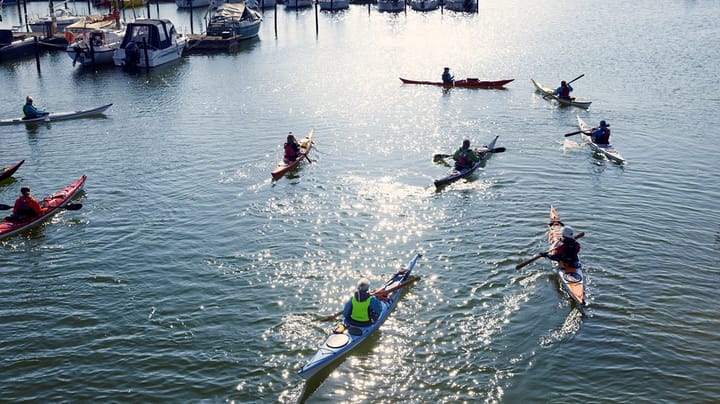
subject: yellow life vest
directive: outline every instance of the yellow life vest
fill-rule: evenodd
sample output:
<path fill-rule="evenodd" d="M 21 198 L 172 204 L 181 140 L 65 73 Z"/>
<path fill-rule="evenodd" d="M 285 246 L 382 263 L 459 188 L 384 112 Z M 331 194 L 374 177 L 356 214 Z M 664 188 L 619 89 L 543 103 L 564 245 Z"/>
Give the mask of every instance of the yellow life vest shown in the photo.
<path fill-rule="evenodd" d="M 352 306 L 351 319 L 358 322 L 370 322 L 369 309 L 371 298 L 370 296 L 362 302 L 358 301 L 354 293 L 351 300 Z"/>

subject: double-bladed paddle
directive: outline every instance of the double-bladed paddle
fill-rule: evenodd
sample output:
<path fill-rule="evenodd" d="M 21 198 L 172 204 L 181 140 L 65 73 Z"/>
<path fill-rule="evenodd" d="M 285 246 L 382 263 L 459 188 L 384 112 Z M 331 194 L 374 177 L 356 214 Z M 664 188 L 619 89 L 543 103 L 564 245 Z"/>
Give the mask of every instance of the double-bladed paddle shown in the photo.
<path fill-rule="evenodd" d="M 421 279 L 419 276 L 414 276 L 409 278 L 403 282 L 389 289 L 381 289 L 373 292 L 372 295 L 376 297 L 381 297 L 391 293 L 399 289 L 414 283 Z M 338 315 L 342 314 L 342 310 L 331 315 L 320 318 L 319 321 L 329 321 L 335 319 Z"/>
<path fill-rule="evenodd" d="M 505 147 L 498 147 L 498 148 L 479 150 L 477 151 L 480 152 L 499 153 L 507 151 Z M 453 156 L 452 154 L 436 154 L 432 157 L 434 161 L 441 160 L 447 158 L 449 158 Z"/>
<path fill-rule="evenodd" d="M 73 210 L 77 210 L 81 209 L 83 205 L 79 203 L 74 203 L 76 204 L 70 204 L 63 206 L 59 207 L 60 209 Z M 0 210 L 8 210 L 13 209 L 13 206 L 8 205 L 4 204 L 0 204 Z"/>
<path fill-rule="evenodd" d="M 577 80 L 585 76 L 583 75 L 585 74 L 581 74 L 581 75 L 572 80 L 566 83 L 568 84 L 568 85 Z"/>
<path fill-rule="evenodd" d="M 591 128 L 591 129 L 587 131 L 583 130 L 576 131 L 564 134 L 565 137 L 567 137 L 582 133 L 588 135 L 597 128 Z"/>
<path fill-rule="evenodd" d="M 531 258 L 517 265 L 516 266 L 516 270 L 519 270 L 542 257 L 544 253 L 539 253 L 537 254 Z M 576 240 L 584 236 L 584 232 L 581 232 L 574 236 L 575 241 Z M 553 251 L 551 250 L 546 252 L 549 253 Z"/>

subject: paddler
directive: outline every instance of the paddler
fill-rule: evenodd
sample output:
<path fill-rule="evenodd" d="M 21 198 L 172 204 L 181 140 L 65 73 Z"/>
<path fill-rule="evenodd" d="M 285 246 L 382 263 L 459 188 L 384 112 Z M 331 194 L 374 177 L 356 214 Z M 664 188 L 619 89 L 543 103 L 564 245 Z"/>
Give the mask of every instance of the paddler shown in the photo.
<path fill-rule="evenodd" d="M 607 124 L 605 120 L 601 120 L 598 128 L 592 131 L 591 136 L 593 143 L 600 145 L 609 145 L 610 133 L 609 124 Z"/>
<path fill-rule="evenodd" d="M 16 199 L 13 209 L 13 215 L 6 217 L 6 220 L 16 222 L 23 222 L 34 218 L 43 215 L 48 209 L 41 207 L 39 203 L 34 198 L 30 193 L 30 188 L 26 187 L 21 187 L 21 196 Z"/>
<path fill-rule="evenodd" d="M 48 115 L 48 113 L 41 109 L 39 109 L 33 104 L 33 100 L 31 96 L 26 96 L 26 102 L 23 108 L 24 119 L 31 119 Z"/>
<path fill-rule="evenodd" d="M 481 156 L 470 148 L 470 140 L 466 139 L 463 142 L 461 147 L 454 153 L 453 158 L 455 161 L 455 168 L 459 170 L 467 168 L 472 167 L 472 165 L 480 160 Z"/>
<path fill-rule="evenodd" d="M 541 253 L 540 255 L 551 260 L 556 261 L 560 264 L 562 268 L 568 272 L 574 272 L 580 265 L 578 254 L 581 248 L 580 243 L 575 240 L 572 228 L 565 226 L 562 231 L 562 241 L 551 253 L 545 252 Z"/>
<path fill-rule="evenodd" d="M 284 157 L 286 162 L 292 162 L 296 160 L 299 155 L 300 148 L 299 144 L 292 133 L 293 132 L 289 132 L 286 141 L 284 145 Z"/>
<path fill-rule="evenodd" d="M 444 70 L 442 74 L 442 80 L 444 84 L 452 84 L 454 80 L 454 76 L 450 74 L 450 68 L 448 67 L 444 67 Z"/>
<path fill-rule="evenodd" d="M 573 90 L 573 89 L 567 82 L 563 80 L 561 83 L 560 87 L 559 87 L 551 94 L 563 99 L 570 100 L 575 99 L 570 97 L 570 92 L 574 91 Z"/>
<path fill-rule="evenodd" d="M 351 298 L 346 303 L 344 307 L 343 314 L 346 324 L 351 326 L 364 327 L 371 325 L 378 318 L 382 311 L 382 305 L 378 299 L 369 292 L 369 280 L 366 278 L 361 278 L 358 282 L 356 289 Z"/>

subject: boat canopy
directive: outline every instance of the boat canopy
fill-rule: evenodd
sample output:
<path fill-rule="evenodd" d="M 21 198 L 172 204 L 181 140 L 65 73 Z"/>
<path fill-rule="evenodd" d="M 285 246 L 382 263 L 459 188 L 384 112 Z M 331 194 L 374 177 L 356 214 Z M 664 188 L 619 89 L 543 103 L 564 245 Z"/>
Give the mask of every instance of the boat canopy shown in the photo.
<path fill-rule="evenodd" d="M 151 48 L 162 49 L 169 48 L 172 44 L 172 39 L 178 35 L 172 22 L 165 19 L 146 19 L 142 20 L 137 20 L 127 25 L 126 32 L 120 48 L 126 48 L 126 45 L 132 42 L 139 44 L 147 43 Z"/>

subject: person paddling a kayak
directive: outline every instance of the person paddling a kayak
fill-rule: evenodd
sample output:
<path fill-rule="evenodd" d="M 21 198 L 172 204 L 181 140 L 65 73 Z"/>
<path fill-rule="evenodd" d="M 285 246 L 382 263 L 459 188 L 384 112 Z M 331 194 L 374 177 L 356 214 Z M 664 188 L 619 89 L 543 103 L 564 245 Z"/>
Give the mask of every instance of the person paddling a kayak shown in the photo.
<path fill-rule="evenodd" d="M 33 101 L 32 97 L 28 96 L 26 98 L 26 102 L 23 108 L 24 119 L 30 119 L 37 118 L 43 116 L 48 115 L 48 113 L 41 109 L 39 109 L 33 105 Z"/>
<path fill-rule="evenodd" d="M 357 285 L 356 290 L 351 298 L 347 302 L 344 307 L 343 314 L 346 324 L 359 327 L 365 327 L 373 324 L 382 312 L 382 305 L 378 299 L 369 292 L 369 280 L 365 278 L 361 278 Z"/>
<path fill-rule="evenodd" d="M 453 158 L 455 161 L 455 168 L 459 170 L 471 167 L 480 160 L 481 156 L 470 148 L 470 140 L 465 139 L 461 147 L 454 153 Z"/>
<path fill-rule="evenodd" d="M 13 214 L 5 218 L 7 220 L 13 222 L 24 222 L 44 214 L 47 209 L 40 206 L 40 204 L 31 196 L 29 187 L 21 187 L 21 196 L 16 199 L 13 209 Z"/>
<path fill-rule="evenodd" d="M 300 148 L 299 144 L 292 133 L 293 132 L 289 132 L 286 142 L 284 145 L 284 157 L 287 162 L 291 162 L 296 160 L 299 155 Z"/>
<path fill-rule="evenodd" d="M 556 96 L 559 98 L 568 100 L 572 100 L 575 98 L 570 97 L 570 92 L 574 91 L 573 90 L 572 86 L 570 86 L 567 82 L 563 80 L 561 83 L 560 87 L 559 87 L 551 94 Z"/>
<path fill-rule="evenodd" d="M 601 120 L 599 124 L 599 128 L 592 131 L 590 135 L 593 143 L 600 145 L 609 145 L 610 133 L 609 124 L 607 124 L 605 120 Z"/>
<path fill-rule="evenodd" d="M 454 80 L 454 76 L 450 74 L 450 68 L 448 67 L 444 67 L 444 70 L 442 76 L 442 80 L 444 84 L 452 84 Z"/>
<path fill-rule="evenodd" d="M 574 272 L 580 265 L 578 254 L 581 248 L 580 244 L 574 238 L 574 233 L 571 227 L 564 226 L 562 232 L 562 243 L 555 247 L 552 253 L 544 252 L 539 255 L 554 261 L 557 261 L 566 272 Z"/>

